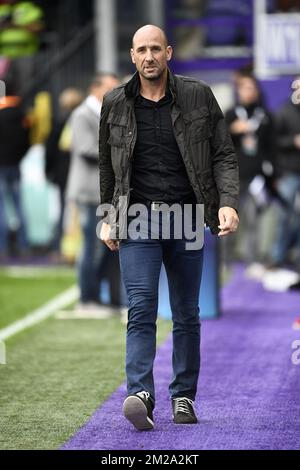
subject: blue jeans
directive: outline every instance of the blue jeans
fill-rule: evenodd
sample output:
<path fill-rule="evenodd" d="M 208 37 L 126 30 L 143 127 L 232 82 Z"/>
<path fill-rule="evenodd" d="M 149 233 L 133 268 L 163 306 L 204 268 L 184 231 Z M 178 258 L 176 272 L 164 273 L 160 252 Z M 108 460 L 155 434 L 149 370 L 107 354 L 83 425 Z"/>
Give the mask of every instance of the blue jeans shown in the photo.
<path fill-rule="evenodd" d="M 83 245 L 81 254 L 78 265 L 80 293 L 80 299 L 82 303 L 99 302 L 100 290 L 100 279 L 102 275 L 104 259 L 105 257 L 105 246 L 98 238 L 96 234 L 96 229 L 97 223 L 96 212 L 97 206 L 93 204 L 80 204 L 78 207 L 80 224 L 83 235 Z"/>
<path fill-rule="evenodd" d="M 24 217 L 21 204 L 20 183 L 20 172 L 19 167 L 15 166 L 11 167 L 0 167 L 0 253 L 7 253 L 8 237 L 9 229 L 5 206 L 5 202 L 6 198 L 9 198 L 13 204 L 19 223 L 19 228 L 17 233 L 18 247 L 22 250 L 27 249 L 27 243 Z"/>
<path fill-rule="evenodd" d="M 155 391 L 153 377 L 153 364 L 156 352 L 156 324 L 158 304 L 158 289 L 161 266 L 164 263 L 168 280 L 170 301 L 172 311 L 173 329 L 173 377 L 169 389 L 171 398 L 184 396 L 194 400 L 197 389 L 197 384 L 200 366 L 200 341 L 199 294 L 202 271 L 203 249 L 189 251 L 185 250 L 185 238 L 179 240 L 123 239 L 120 244 L 120 260 L 121 272 L 129 302 L 126 353 L 126 368 L 128 395 L 133 394 L 143 390 L 148 391 L 154 404 L 155 400 Z"/>
<path fill-rule="evenodd" d="M 294 212 L 294 206 L 297 193 L 300 193 L 300 174 L 287 174 L 281 177 L 278 183 L 278 191 L 288 205 L 288 207 L 280 207 L 279 212 L 277 231 L 272 249 L 272 260 L 277 263 L 281 264 L 285 262 L 288 250 L 294 241 L 296 241 L 297 249 L 297 261 L 300 266 L 300 215 Z"/>

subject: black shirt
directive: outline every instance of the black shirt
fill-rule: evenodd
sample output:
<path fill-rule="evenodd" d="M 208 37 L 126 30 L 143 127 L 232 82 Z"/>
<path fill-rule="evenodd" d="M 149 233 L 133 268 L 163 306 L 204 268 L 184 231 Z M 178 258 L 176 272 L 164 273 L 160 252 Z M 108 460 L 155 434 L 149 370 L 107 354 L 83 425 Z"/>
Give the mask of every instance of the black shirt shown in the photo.
<path fill-rule="evenodd" d="M 169 90 L 165 96 L 157 102 L 150 100 L 138 95 L 135 100 L 135 114 L 137 125 L 137 139 L 133 156 L 133 164 L 131 181 L 132 195 L 132 200 L 141 200 L 146 199 L 150 201 L 178 202 L 189 198 L 194 199 L 194 193 L 188 178 L 184 163 L 173 132 L 171 117 L 171 110 L 172 96 Z"/>

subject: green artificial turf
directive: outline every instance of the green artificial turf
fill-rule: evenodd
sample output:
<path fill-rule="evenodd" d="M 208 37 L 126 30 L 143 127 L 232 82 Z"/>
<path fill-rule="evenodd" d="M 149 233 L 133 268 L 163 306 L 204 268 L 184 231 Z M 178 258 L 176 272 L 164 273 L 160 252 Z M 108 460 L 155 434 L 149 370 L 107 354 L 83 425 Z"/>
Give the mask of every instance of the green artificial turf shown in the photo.
<path fill-rule="evenodd" d="M 0 329 L 23 317 L 35 309 L 39 307 L 75 283 L 75 272 L 72 270 L 56 268 L 56 269 L 29 269 L 0 269 Z"/>
<path fill-rule="evenodd" d="M 60 446 L 77 431 L 79 427 L 85 423 L 95 410 L 124 380 L 125 327 L 117 317 L 104 320 L 58 320 L 52 318 L 12 338 L 6 343 L 7 365 L 0 367 L 0 449 L 54 449 Z M 158 342 L 164 339 L 170 330 L 170 322 L 158 320 Z"/>

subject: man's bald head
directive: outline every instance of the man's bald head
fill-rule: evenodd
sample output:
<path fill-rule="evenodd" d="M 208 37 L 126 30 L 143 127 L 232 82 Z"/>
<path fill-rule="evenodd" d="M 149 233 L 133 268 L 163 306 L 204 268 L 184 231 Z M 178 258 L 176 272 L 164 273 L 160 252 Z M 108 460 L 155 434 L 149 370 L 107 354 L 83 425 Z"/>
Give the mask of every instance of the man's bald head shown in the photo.
<path fill-rule="evenodd" d="M 166 47 L 168 46 L 168 40 L 165 32 L 160 28 L 154 25 L 149 24 L 142 27 L 137 30 L 134 35 L 132 41 L 132 47 L 134 50 L 135 43 L 137 39 L 141 39 L 147 37 L 153 37 L 160 38 L 162 44 Z"/>
<path fill-rule="evenodd" d="M 153 25 L 146 25 L 136 31 L 133 37 L 131 52 L 132 61 L 136 66 L 136 68 L 142 78 L 152 81 L 156 81 L 167 74 L 167 62 L 172 58 L 172 48 L 168 44 L 166 35 L 162 29 Z"/>

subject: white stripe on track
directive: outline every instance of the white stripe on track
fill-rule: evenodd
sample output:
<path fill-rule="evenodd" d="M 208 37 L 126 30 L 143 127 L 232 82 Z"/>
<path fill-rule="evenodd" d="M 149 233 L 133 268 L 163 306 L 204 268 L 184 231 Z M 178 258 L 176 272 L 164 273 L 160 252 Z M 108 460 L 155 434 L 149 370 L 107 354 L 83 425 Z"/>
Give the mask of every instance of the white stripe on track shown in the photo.
<path fill-rule="evenodd" d="M 0 340 L 4 341 L 5 340 L 26 329 L 33 326 L 49 317 L 54 314 L 59 310 L 76 301 L 79 297 L 79 290 L 77 286 L 73 286 L 68 289 L 45 304 L 41 307 L 34 311 L 30 313 L 20 320 L 15 322 L 4 329 L 0 330 Z"/>

